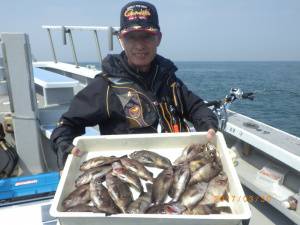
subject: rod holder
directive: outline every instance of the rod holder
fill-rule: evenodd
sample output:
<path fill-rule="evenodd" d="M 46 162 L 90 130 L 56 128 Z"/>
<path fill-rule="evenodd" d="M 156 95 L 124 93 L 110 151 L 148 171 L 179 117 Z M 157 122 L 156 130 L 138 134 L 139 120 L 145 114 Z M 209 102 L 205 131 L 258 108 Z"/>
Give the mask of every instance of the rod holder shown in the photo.
<path fill-rule="evenodd" d="M 112 27 L 108 27 L 108 46 L 110 51 L 114 50 L 113 49 L 113 28 Z"/>
<path fill-rule="evenodd" d="M 64 25 L 63 27 L 62 25 L 62 35 L 63 45 L 66 45 L 67 43 L 67 37 L 66 36 L 67 30 Z"/>

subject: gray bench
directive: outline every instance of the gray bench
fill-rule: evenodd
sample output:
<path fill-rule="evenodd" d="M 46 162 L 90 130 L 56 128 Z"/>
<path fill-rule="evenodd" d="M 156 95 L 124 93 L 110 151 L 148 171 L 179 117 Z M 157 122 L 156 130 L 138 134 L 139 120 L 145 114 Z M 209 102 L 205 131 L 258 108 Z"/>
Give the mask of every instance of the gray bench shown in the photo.
<path fill-rule="evenodd" d="M 48 139 L 50 139 L 50 137 L 52 133 L 56 126 L 54 125 L 42 125 L 41 128 L 41 130 Z M 85 130 L 85 132 L 84 136 L 96 136 L 100 135 L 100 132 L 95 129 L 96 128 L 90 127 L 86 127 Z"/>
<path fill-rule="evenodd" d="M 79 82 L 71 78 L 52 72 L 43 69 L 37 68 L 34 67 L 33 70 L 35 86 L 36 86 L 36 90 L 39 94 L 43 95 L 44 103 L 45 106 L 61 104 L 66 104 L 70 102 L 74 96 L 74 87 L 76 87 L 79 83 Z"/>

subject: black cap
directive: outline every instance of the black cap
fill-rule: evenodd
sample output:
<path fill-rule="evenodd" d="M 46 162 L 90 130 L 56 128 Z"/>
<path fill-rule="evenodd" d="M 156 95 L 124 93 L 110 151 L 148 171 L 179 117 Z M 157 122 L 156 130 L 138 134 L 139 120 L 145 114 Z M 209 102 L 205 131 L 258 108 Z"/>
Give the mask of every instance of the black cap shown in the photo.
<path fill-rule="evenodd" d="M 120 18 L 120 35 L 133 31 L 140 30 L 146 31 L 154 34 L 159 32 L 160 30 L 157 11 L 156 10 L 155 6 L 147 2 L 141 1 L 134 1 L 127 4 L 122 8 Z"/>

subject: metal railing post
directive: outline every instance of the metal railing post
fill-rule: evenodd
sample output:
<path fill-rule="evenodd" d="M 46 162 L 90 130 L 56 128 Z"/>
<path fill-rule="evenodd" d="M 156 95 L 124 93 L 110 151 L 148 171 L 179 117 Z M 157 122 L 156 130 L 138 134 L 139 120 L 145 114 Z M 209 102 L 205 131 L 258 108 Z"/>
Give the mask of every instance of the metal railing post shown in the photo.
<path fill-rule="evenodd" d="M 75 62 L 77 69 L 79 66 L 78 61 L 75 49 L 75 46 L 73 40 L 72 33 L 70 29 L 67 29 L 67 33 L 69 33 L 69 37 L 72 48 L 73 58 Z"/>
<path fill-rule="evenodd" d="M 99 59 L 100 65 L 102 65 L 102 58 L 100 46 L 98 35 L 96 30 L 93 31 L 96 43 L 97 51 Z"/>
<path fill-rule="evenodd" d="M 53 58 L 55 63 L 57 63 L 57 59 L 55 51 L 53 42 L 50 29 L 48 27 L 47 30 L 50 41 L 50 44 L 51 46 Z"/>

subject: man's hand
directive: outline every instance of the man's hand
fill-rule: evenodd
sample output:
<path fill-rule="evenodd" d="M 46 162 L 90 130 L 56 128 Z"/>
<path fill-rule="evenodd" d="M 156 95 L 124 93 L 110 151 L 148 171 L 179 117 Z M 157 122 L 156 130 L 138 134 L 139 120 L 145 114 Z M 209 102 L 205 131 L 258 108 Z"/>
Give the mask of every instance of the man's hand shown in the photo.
<path fill-rule="evenodd" d="M 78 156 L 78 157 L 82 156 L 83 153 L 80 151 L 80 149 L 75 146 L 76 147 L 73 147 L 72 151 L 71 149 L 71 154 L 75 155 L 73 156 Z"/>
<path fill-rule="evenodd" d="M 207 132 L 207 137 L 208 141 L 210 141 L 214 138 L 216 134 L 215 130 L 211 128 L 211 130 L 210 128 Z"/>
<path fill-rule="evenodd" d="M 82 156 L 83 152 L 80 151 L 78 147 L 77 149 L 76 145 L 75 147 L 73 147 L 70 153 L 74 155 L 75 156 L 79 157 Z M 63 171 L 61 168 L 60 172 L 60 176 L 61 176 Z"/>

